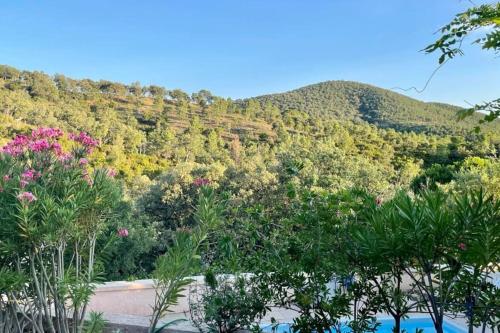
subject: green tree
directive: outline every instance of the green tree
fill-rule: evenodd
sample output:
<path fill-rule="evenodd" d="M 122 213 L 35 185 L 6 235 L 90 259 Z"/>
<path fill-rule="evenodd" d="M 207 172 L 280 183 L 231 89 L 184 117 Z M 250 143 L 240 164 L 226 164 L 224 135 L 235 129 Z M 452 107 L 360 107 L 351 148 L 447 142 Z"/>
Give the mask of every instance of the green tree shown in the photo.
<path fill-rule="evenodd" d="M 34 72 L 30 73 L 24 73 L 27 81 L 27 89 L 30 95 L 35 98 L 42 98 L 50 100 L 54 100 L 58 98 L 57 88 L 51 78 L 47 75 L 41 72 Z"/>
<path fill-rule="evenodd" d="M 188 101 L 189 99 L 189 95 L 183 91 L 179 89 L 173 89 L 175 90 L 168 91 L 168 95 L 175 101 L 177 102 L 184 101 Z"/>
<path fill-rule="evenodd" d="M 150 152 L 155 153 L 160 153 L 158 154 L 166 153 L 168 149 L 172 147 L 175 139 L 175 132 L 169 127 L 167 122 L 161 120 L 156 123 L 156 126 L 154 130 L 148 134 L 148 148 Z"/>
<path fill-rule="evenodd" d="M 148 93 L 149 94 L 153 97 L 155 105 L 161 110 L 163 110 L 164 102 L 165 97 L 167 93 L 166 89 L 162 87 L 153 85 L 151 85 L 145 88 Z"/>
<path fill-rule="evenodd" d="M 213 96 L 211 92 L 207 90 L 203 89 L 198 92 L 192 94 L 192 100 L 199 105 L 204 109 L 211 105 L 213 101 Z"/>
<path fill-rule="evenodd" d="M 248 118 L 254 118 L 260 115 L 262 111 L 261 106 L 259 101 L 254 99 L 249 99 L 251 100 L 248 100 L 243 110 L 242 111 L 244 115 Z"/>

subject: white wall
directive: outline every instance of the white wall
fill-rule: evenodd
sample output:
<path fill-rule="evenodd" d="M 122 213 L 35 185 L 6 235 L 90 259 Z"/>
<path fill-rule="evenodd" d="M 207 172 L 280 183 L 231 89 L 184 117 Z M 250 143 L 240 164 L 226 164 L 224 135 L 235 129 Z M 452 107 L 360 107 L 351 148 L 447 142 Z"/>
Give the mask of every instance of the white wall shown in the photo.
<path fill-rule="evenodd" d="M 146 316 L 151 315 L 155 292 L 153 286 L 153 280 L 139 280 L 128 282 L 123 281 L 111 282 L 107 282 L 103 285 L 99 285 L 96 290 L 90 301 L 89 307 L 89 311 L 102 312 L 106 314 L 135 315 L 133 316 Z M 189 311 L 188 296 L 189 287 L 185 292 L 185 297 L 180 298 L 178 304 L 170 309 L 175 313 L 181 313 Z M 195 281 L 190 284 L 190 289 L 203 284 L 203 276 L 192 277 Z"/>

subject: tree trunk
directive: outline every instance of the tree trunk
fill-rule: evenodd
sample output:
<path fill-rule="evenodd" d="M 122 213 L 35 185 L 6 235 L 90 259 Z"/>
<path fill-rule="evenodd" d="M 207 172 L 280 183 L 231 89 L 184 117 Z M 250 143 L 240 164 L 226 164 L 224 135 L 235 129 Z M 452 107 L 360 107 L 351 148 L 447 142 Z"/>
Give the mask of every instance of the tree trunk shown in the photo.
<path fill-rule="evenodd" d="M 473 328 L 474 330 L 473 323 L 473 316 L 471 315 L 469 319 L 468 328 L 468 333 L 473 333 Z"/>
<path fill-rule="evenodd" d="M 401 327 L 401 315 L 400 317 L 399 315 L 394 317 L 395 323 L 393 330 L 393 333 L 400 333 Z"/>
<path fill-rule="evenodd" d="M 444 333 L 443 328 L 443 321 L 442 319 L 438 319 L 434 324 L 436 332 L 437 333 Z"/>

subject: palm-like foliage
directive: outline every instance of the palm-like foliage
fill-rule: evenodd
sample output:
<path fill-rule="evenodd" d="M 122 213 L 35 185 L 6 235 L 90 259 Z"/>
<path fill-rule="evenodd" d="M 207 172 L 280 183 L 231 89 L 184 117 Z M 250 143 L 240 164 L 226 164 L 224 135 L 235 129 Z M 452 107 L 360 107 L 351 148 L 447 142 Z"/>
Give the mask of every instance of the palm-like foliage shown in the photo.
<path fill-rule="evenodd" d="M 217 198 L 214 191 L 209 187 L 204 184 L 201 188 L 195 213 L 195 218 L 197 225 L 191 233 L 181 232 L 177 233 L 172 245 L 165 254 L 157 258 L 156 263 L 156 268 L 154 272 L 155 286 L 155 299 L 152 308 L 153 312 L 150 323 L 150 332 L 153 333 L 159 332 L 164 328 L 173 324 L 171 321 L 160 325 L 160 319 L 168 313 L 172 305 L 175 305 L 193 279 L 187 278 L 200 261 L 199 250 L 206 240 L 211 229 L 222 221 L 223 207 L 221 203 Z"/>
<path fill-rule="evenodd" d="M 437 332 L 442 332 L 444 315 L 451 313 L 465 314 L 469 320 L 469 330 L 480 323 L 494 327 L 499 317 L 495 314 L 498 304 L 493 300 L 498 291 L 489 281 L 490 273 L 498 269 L 500 245 L 499 228 L 500 205 L 491 197 L 486 197 L 482 191 L 473 192 L 453 197 L 438 191 L 425 191 L 416 197 L 405 194 L 399 194 L 390 202 L 368 213 L 365 223 L 353 227 L 353 236 L 355 253 L 353 257 L 357 273 L 367 278 L 379 288 L 379 295 L 382 299 L 382 309 L 392 314 L 398 323 L 398 317 L 405 314 L 412 308 L 410 298 L 414 299 L 418 308 L 430 314 Z M 403 274 L 409 277 L 413 284 L 413 289 L 404 291 L 401 286 Z"/>
<path fill-rule="evenodd" d="M 372 286 L 376 293 L 371 301 L 378 304 L 379 309 L 391 315 L 395 320 L 394 332 L 401 332 L 401 321 L 413 307 L 410 300 L 409 291 L 403 288 L 403 281 L 404 269 L 409 264 L 404 232 L 400 227 L 400 219 L 393 201 L 378 207 L 370 209 L 365 214 L 365 220 L 361 223 L 351 226 L 351 237 L 352 241 L 347 252 L 353 272 L 363 281 Z"/>

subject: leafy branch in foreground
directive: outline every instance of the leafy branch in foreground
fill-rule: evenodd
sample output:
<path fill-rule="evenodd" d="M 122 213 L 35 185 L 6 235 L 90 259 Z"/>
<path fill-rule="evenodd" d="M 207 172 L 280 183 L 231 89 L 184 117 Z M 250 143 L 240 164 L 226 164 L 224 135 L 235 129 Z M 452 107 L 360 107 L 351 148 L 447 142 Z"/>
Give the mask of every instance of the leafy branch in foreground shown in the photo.
<path fill-rule="evenodd" d="M 457 115 L 459 119 L 464 119 L 469 116 L 473 115 L 474 113 L 479 111 L 487 113 L 482 120 L 479 121 L 479 123 L 491 122 L 500 117 L 500 98 L 499 98 L 492 101 L 480 104 L 477 104 L 470 108 L 462 109 L 458 111 Z M 478 126 L 474 129 L 478 132 Z"/>
<path fill-rule="evenodd" d="M 453 58 L 458 55 L 463 55 L 462 44 L 465 38 L 474 32 L 481 32 L 480 28 L 485 30 L 483 37 L 477 39 L 472 43 L 481 45 L 482 49 L 488 50 L 492 50 L 496 52 L 500 51 L 500 2 L 493 4 L 487 4 L 470 8 L 465 12 L 456 15 L 454 19 L 440 30 L 441 36 L 438 40 L 424 48 L 425 53 L 432 53 L 438 50 L 441 54 L 438 61 L 441 66 L 448 60 Z M 480 123 L 491 122 L 500 117 L 500 98 L 490 102 L 474 105 L 473 107 L 459 111 L 458 116 L 460 120 L 479 111 L 488 113 Z M 476 131 L 480 130 L 476 126 Z"/>
<path fill-rule="evenodd" d="M 465 38 L 473 32 L 485 27 L 490 27 L 493 29 L 487 31 L 483 37 L 475 40 L 474 43 L 481 45 L 483 49 L 498 51 L 500 50 L 500 2 L 495 4 L 483 5 L 477 7 L 473 7 L 464 12 L 459 14 L 448 24 L 443 27 L 440 31 L 442 35 L 436 42 L 428 46 L 424 50 L 427 54 L 439 50 L 442 54 L 439 59 L 440 64 L 444 63 L 448 57 L 450 59 L 458 55 L 464 55 L 461 46 Z"/>

